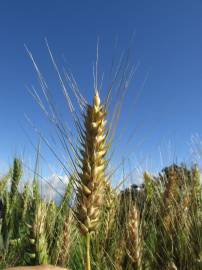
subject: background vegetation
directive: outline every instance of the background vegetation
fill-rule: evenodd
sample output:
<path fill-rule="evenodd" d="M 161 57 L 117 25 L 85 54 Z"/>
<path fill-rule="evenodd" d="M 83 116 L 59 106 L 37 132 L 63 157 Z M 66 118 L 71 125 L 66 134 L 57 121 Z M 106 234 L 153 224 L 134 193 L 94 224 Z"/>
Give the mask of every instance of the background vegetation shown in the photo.
<path fill-rule="evenodd" d="M 189 169 L 184 165 L 178 166 L 174 164 L 169 167 L 165 168 L 156 176 L 151 176 L 148 172 L 144 172 L 144 184 L 138 188 L 134 185 L 124 190 L 113 189 L 109 182 L 106 182 L 103 193 L 103 200 L 98 227 L 91 237 L 91 269 L 179 269 L 184 270 L 193 269 L 202 269 L 202 195 L 199 171 L 196 165 Z M 32 185 L 25 183 L 21 193 L 18 188 L 21 177 L 23 173 L 20 160 L 14 159 L 12 167 L 7 174 L 1 177 L 0 184 L 0 250 L 0 269 L 14 265 L 34 265 L 48 263 L 68 267 L 72 269 L 83 269 L 85 254 L 85 243 L 84 239 L 77 229 L 77 223 L 74 217 L 75 206 L 73 194 L 73 175 L 69 180 L 66 190 L 60 204 L 56 205 L 55 201 L 46 201 L 41 198 L 39 190 L 38 178 L 34 177 Z"/>

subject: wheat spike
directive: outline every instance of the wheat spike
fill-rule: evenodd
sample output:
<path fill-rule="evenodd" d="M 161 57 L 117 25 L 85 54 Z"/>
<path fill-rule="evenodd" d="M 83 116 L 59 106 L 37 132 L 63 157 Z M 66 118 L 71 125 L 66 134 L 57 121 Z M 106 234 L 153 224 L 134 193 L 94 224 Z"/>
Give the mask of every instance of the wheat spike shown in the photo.
<path fill-rule="evenodd" d="M 68 261 L 70 245 L 72 240 L 71 237 L 72 237 L 71 232 L 72 215 L 72 211 L 70 209 L 70 211 L 66 217 L 65 218 L 63 226 L 63 229 L 60 236 L 60 251 L 58 255 L 58 264 L 62 266 L 66 266 L 67 261 Z"/>
<path fill-rule="evenodd" d="M 18 191 L 18 187 L 19 183 L 22 173 L 22 167 L 21 162 L 20 160 L 15 158 L 13 162 L 13 170 L 11 182 L 11 189 L 10 193 L 11 201 L 13 201 Z"/>
<path fill-rule="evenodd" d="M 125 241 L 122 240 L 124 239 L 120 239 L 120 242 L 119 240 L 116 248 L 116 249 L 114 261 L 114 265 L 116 270 L 121 270 L 123 269 L 122 266 L 124 254 L 125 248 Z"/>
<path fill-rule="evenodd" d="M 152 196 L 154 192 L 154 181 L 152 177 L 149 172 L 145 171 L 143 175 L 144 181 L 144 185 L 146 193 L 147 199 L 147 200 L 151 200 Z"/>
<path fill-rule="evenodd" d="M 190 225 L 189 215 L 189 211 L 191 199 L 191 196 L 189 191 L 186 191 L 186 192 L 183 197 L 179 209 L 177 209 L 177 213 L 176 218 L 177 220 L 181 220 L 181 223 L 180 221 L 179 226 L 180 224 L 182 229 L 186 229 L 187 230 L 186 233 L 188 233 L 191 223 Z"/>
<path fill-rule="evenodd" d="M 200 196 L 201 189 L 200 182 L 200 172 L 197 166 L 195 166 L 197 165 L 193 166 L 192 171 L 192 190 L 193 196 L 197 198 L 197 200 Z"/>
<path fill-rule="evenodd" d="M 170 207 L 170 204 L 175 195 L 176 190 L 177 186 L 177 174 L 174 168 L 175 167 L 172 167 L 167 178 L 167 182 L 166 187 L 164 194 L 164 202 L 166 207 Z"/>
<path fill-rule="evenodd" d="M 129 256 L 132 261 L 137 264 L 138 267 L 140 267 L 141 256 L 140 237 L 139 224 L 140 226 L 139 213 L 138 209 L 136 205 L 133 205 L 131 209 L 129 211 L 128 221 L 127 232 L 128 235 L 126 236 L 128 237 L 127 242 L 127 248 L 129 252 Z"/>
<path fill-rule="evenodd" d="M 77 220 L 77 223 L 81 233 L 86 236 L 86 255 L 85 270 L 91 270 L 90 259 L 90 241 L 91 233 L 94 232 L 99 223 L 99 217 L 102 199 L 102 192 L 104 183 L 106 164 L 105 157 L 108 147 L 106 144 L 107 133 L 105 127 L 106 123 L 105 118 L 106 112 L 104 107 L 101 103 L 98 91 L 96 91 L 94 96 L 92 105 L 87 105 L 84 117 L 84 126 L 80 135 L 81 145 L 79 152 L 80 167 L 81 171 L 78 175 L 77 188 L 77 199 L 75 215 Z"/>
<path fill-rule="evenodd" d="M 163 198 L 164 204 L 163 223 L 167 231 L 168 231 L 171 229 L 173 214 L 171 210 L 173 203 L 173 199 L 175 198 L 177 187 L 177 174 L 174 168 L 175 167 L 172 167 L 167 177 L 167 181 L 165 190 Z"/>
<path fill-rule="evenodd" d="M 47 241 L 45 229 L 45 223 L 46 211 L 46 206 L 44 203 L 40 202 L 37 208 L 37 210 L 33 226 L 34 235 L 36 240 L 35 239 L 37 257 L 38 257 L 39 264 L 47 264 L 49 260 L 48 256 Z"/>
<path fill-rule="evenodd" d="M 106 163 L 104 157 L 107 151 L 107 148 L 105 143 L 106 139 L 106 132 L 105 127 L 106 121 L 104 120 L 106 113 L 103 106 L 101 105 L 99 95 L 97 90 L 93 99 L 93 105 L 88 105 L 86 111 L 84 118 L 84 129 L 81 135 L 81 143 L 82 147 L 80 150 L 81 160 L 81 173 L 79 173 L 78 185 L 77 194 L 77 207 L 76 216 L 81 233 L 85 235 L 90 232 L 94 231 L 98 223 L 98 219 L 100 210 L 101 200 L 101 195 L 102 191 L 105 172 Z"/>
<path fill-rule="evenodd" d="M 105 192 L 104 209 L 104 230 L 105 236 L 107 239 L 110 230 L 114 221 L 115 217 L 116 209 L 116 199 L 117 199 L 115 191 L 112 188 L 111 184 L 107 181 L 105 181 L 104 194 Z"/>
<path fill-rule="evenodd" d="M 29 186 L 30 185 L 26 184 L 25 183 L 22 195 L 22 218 L 21 216 L 22 222 L 25 222 L 26 221 L 26 217 L 28 208 L 29 198 Z"/>

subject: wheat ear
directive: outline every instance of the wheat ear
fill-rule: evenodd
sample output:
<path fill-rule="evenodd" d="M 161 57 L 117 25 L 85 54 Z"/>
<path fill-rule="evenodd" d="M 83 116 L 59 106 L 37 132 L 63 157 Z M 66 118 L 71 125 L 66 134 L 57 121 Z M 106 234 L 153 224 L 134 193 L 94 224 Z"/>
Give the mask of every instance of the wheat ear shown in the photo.
<path fill-rule="evenodd" d="M 176 195 L 177 185 L 178 177 L 177 179 L 177 174 L 174 168 L 173 166 L 170 171 L 169 174 L 167 177 L 167 181 L 164 194 L 163 196 L 164 206 L 163 206 L 165 210 L 164 209 L 163 218 L 163 223 L 167 231 L 168 231 L 171 229 L 172 221 L 172 211 L 171 211 L 173 204 L 174 199 Z"/>
<path fill-rule="evenodd" d="M 104 205 L 104 210 L 105 210 L 103 214 L 104 220 L 104 232 L 105 240 L 107 239 L 109 232 L 115 219 L 116 207 L 116 202 L 117 198 L 116 193 L 113 189 L 111 185 L 112 184 L 107 181 L 105 181 L 104 194 L 105 192 Z"/>
<path fill-rule="evenodd" d="M 129 256 L 132 261 L 132 262 L 136 264 L 138 269 L 140 269 L 141 256 L 140 237 L 140 232 L 139 227 L 140 229 L 140 223 L 139 212 L 137 206 L 136 207 L 135 203 L 129 211 L 128 220 L 127 232 L 128 236 L 127 243 L 127 248 L 129 252 Z"/>
<path fill-rule="evenodd" d="M 70 236 L 72 236 L 71 233 L 72 225 L 71 227 L 72 221 L 72 212 L 70 209 L 69 212 L 67 216 L 65 218 L 62 231 L 60 237 L 60 251 L 58 255 L 58 264 L 62 266 L 66 266 L 69 257 L 69 253 L 71 241 L 72 241 Z"/>
<path fill-rule="evenodd" d="M 149 172 L 145 171 L 143 175 L 144 181 L 144 185 L 146 193 L 147 198 L 145 199 L 150 200 L 151 200 L 154 192 L 154 182 L 153 178 L 150 174 Z"/>
<path fill-rule="evenodd" d="M 39 263 L 40 264 L 47 264 L 49 260 L 48 255 L 48 250 L 47 239 L 45 229 L 45 224 L 46 210 L 47 212 L 46 206 L 44 203 L 40 202 L 37 208 L 35 219 L 33 225 L 34 232 L 36 241 L 36 251 Z"/>
<path fill-rule="evenodd" d="M 98 224 L 98 220 L 100 211 L 101 201 L 101 195 L 103 187 L 103 183 L 105 175 L 106 162 L 104 158 L 106 154 L 107 150 L 106 141 L 106 128 L 105 130 L 106 121 L 104 120 L 106 113 L 104 108 L 101 104 L 98 92 L 97 90 L 93 99 L 93 104 L 87 106 L 85 115 L 84 116 L 84 127 L 81 133 L 81 149 L 79 150 L 80 154 L 80 167 L 81 171 L 78 175 L 77 200 L 76 215 L 78 226 L 80 230 L 81 234 L 86 235 L 86 269 L 90 270 L 90 235 L 96 228 Z"/>

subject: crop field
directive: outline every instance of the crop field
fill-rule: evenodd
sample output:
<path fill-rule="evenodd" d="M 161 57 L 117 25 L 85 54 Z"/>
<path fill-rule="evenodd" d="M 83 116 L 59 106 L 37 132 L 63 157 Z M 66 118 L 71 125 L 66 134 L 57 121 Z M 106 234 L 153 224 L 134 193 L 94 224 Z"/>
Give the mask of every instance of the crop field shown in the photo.
<path fill-rule="evenodd" d="M 108 166 L 111 160 L 107 158 L 111 143 L 110 128 L 106 120 L 107 106 L 100 99 L 98 91 L 96 90 L 91 104 L 84 104 L 84 110 L 81 121 L 77 122 L 79 143 L 75 147 L 71 144 L 74 155 L 74 171 L 70 174 L 68 183 L 61 201 L 57 203 L 53 200 L 46 201 L 41 197 L 39 183 L 40 178 L 36 173 L 31 184 L 24 181 L 22 190 L 17 189 L 23 175 L 23 167 L 20 159 L 15 158 L 11 167 L 7 174 L 0 177 L 0 269 L 14 266 L 49 264 L 75 270 L 83 269 L 88 270 L 162 270 L 202 270 L 202 194 L 200 173 L 196 163 L 190 167 L 183 164 L 171 164 L 156 175 L 152 175 L 146 170 L 143 175 L 144 182 L 139 186 L 133 185 L 124 189 L 112 186 Z"/>
<path fill-rule="evenodd" d="M 119 0 L 20 0 L 16 1 L 0 0 L 0 181 L 0 270 L 202 270 L 202 0 L 177 1 Z"/>

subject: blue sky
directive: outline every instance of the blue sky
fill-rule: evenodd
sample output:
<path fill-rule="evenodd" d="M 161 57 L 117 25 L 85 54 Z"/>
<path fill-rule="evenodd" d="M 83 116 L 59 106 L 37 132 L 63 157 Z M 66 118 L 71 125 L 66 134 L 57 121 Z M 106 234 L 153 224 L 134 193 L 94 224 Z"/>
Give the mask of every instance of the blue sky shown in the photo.
<path fill-rule="evenodd" d="M 120 51 L 128 47 L 133 32 L 135 35 L 132 50 L 131 62 L 135 64 L 139 63 L 136 75 L 130 86 L 126 96 L 119 124 L 118 131 L 121 129 L 122 123 L 128 123 L 125 134 L 120 140 L 116 151 L 120 159 L 125 156 L 130 157 L 130 163 L 134 166 L 136 160 L 143 160 L 147 157 L 151 158 L 154 167 L 160 167 L 160 148 L 165 162 L 170 162 L 167 153 L 171 151 L 171 157 L 179 161 L 189 159 L 190 141 L 191 135 L 197 133 L 201 136 L 202 130 L 202 8 L 201 0 L 167 1 L 162 0 L 150 1 L 143 0 L 77 1 L 65 0 L 39 1 L 4 1 L 0 1 L 0 34 L 1 38 L 0 49 L 0 122 L 1 126 L 0 141 L 0 156 L 1 166 L 9 162 L 15 154 L 25 155 L 27 159 L 32 158 L 34 152 L 24 132 L 28 133 L 31 139 L 36 143 L 36 136 L 25 119 L 24 114 L 28 115 L 47 137 L 52 131 L 36 104 L 26 90 L 26 86 L 37 85 L 37 81 L 33 67 L 25 49 L 24 44 L 29 47 L 37 61 L 41 70 L 53 89 L 55 100 L 59 107 L 63 107 L 63 101 L 59 94 L 59 86 L 50 61 L 44 39 L 47 38 L 50 46 L 58 63 L 72 69 L 83 94 L 89 98 L 92 93 L 93 80 L 92 71 L 92 64 L 95 60 L 97 39 L 100 38 L 100 72 L 106 71 L 111 62 L 115 40 L 118 38 L 118 47 Z M 51 156 L 44 149 L 44 154 L 49 162 L 54 166 Z M 64 110 L 64 117 L 68 121 L 69 117 Z M 140 95 L 136 104 L 135 95 Z M 132 135 L 132 140 L 128 144 L 128 139 Z M 133 129 L 138 130 L 133 134 Z"/>

